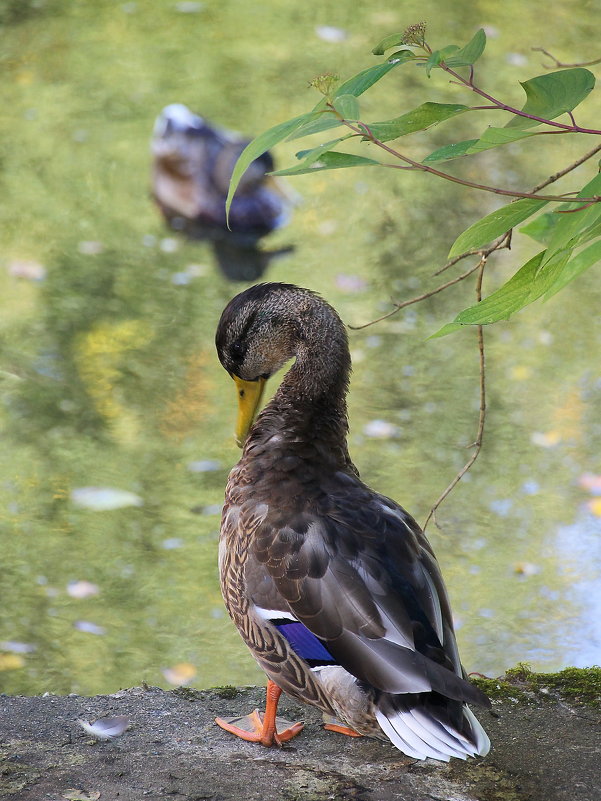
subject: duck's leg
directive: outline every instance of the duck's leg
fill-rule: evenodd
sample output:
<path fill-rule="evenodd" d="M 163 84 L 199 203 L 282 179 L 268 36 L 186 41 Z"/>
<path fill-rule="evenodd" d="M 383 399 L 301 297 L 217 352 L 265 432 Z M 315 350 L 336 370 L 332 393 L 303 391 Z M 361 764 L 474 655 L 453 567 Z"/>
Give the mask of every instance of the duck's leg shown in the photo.
<path fill-rule="evenodd" d="M 299 722 L 295 723 L 276 717 L 278 702 L 282 691 L 273 681 L 268 680 L 267 687 L 265 712 L 262 713 L 255 709 L 251 714 L 238 718 L 216 718 L 215 722 L 223 729 L 247 741 L 260 743 L 265 746 L 280 745 L 296 736 L 303 728 L 303 724 Z"/>

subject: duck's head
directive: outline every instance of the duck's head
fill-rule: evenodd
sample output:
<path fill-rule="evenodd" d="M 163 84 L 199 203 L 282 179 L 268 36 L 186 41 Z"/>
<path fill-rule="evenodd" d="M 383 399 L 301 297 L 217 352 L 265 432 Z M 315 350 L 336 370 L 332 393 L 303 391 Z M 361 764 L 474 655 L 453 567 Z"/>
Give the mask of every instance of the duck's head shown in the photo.
<path fill-rule="evenodd" d="M 212 129 L 203 118 L 191 112 L 185 105 L 176 103 L 165 107 L 156 119 L 151 142 L 151 150 L 156 163 L 162 165 L 165 169 L 179 173 L 184 173 L 191 169 L 195 169 L 198 161 L 204 159 L 204 152 L 203 141 L 212 134 Z"/>
<path fill-rule="evenodd" d="M 301 333 L 298 319 L 302 309 L 303 295 L 313 295 L 308 291 L 288 284 L 258 284 L 234 297 L 223 311 L 216 333 L 216 346 L 219 359 L 235 382 L 238 396 L 238 414 L 236 428 L 236 442 L 242 447 L 260 404 L 266 380 L 297 354 Z"/>

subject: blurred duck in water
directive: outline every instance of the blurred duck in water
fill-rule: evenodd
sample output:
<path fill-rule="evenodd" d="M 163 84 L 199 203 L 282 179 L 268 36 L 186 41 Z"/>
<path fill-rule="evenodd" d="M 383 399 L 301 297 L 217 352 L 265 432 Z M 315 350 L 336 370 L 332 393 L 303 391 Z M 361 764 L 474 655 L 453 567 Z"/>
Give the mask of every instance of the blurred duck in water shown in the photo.
<path fill-rule="evenodd" d="M 262 275 L 272 259 L 291 251 L 291 246 L 272 251 L 258 249 L 259 240 L 287 222 L 291 201 L 281 190 L 277 180 L 265 175 L 275 168 L 270 152 L 264 153 L 251 164 L 242 178 L 231 206 L 228 226 L 226 221 L 225 202 L 234 165 L 249 140 L 227 131 L 216 128 L 181 104 L 171 104 L 164 108 L 155 123 L 152 141 L 153 166 L 152 173 L 152 194 L 169 226 L 191 238 L 210 241 L 222 273 L 231 280 L 254 281 Z"/>

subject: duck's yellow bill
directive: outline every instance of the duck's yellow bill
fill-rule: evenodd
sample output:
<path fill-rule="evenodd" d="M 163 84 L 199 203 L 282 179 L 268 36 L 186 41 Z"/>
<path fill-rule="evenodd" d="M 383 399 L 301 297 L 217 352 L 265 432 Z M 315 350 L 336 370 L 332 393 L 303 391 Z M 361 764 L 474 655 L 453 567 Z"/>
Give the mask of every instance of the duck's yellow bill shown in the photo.
<path fill-rule="evenodd" d="M 260 378 L 254 381 L 245 381 L 236 376 L 233 376 L 238 396 L 238 413 L 235 432 L 237 445 L 242 448 L 257 413 L 262 397 L 266 379 Z"/>

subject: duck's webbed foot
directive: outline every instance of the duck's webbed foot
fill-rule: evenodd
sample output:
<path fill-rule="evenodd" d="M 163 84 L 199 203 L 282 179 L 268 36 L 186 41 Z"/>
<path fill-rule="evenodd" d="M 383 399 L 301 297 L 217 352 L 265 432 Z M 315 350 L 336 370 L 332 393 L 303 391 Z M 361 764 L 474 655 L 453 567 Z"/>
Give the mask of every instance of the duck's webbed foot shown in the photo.
<path fill-rule="evenodd" d="M 223 729 L 247 741 L 260 743 L 265 746 L 281 745 L 296 736 L 303 728 L 303 724 L 299 722 L 294 723 L 276 716 L 278 701 L 282 690 L 273 682 L 269 679 L 267 687 L 267 693 L 266 708 L 264 713 L 255 709 L 251 714 L 236 718 L 216 718 L 215 722 Z"/>
<path fill-rule="evenodd" d="M 361 737 L 362 735 L 353 729 L 339 721 L 338 719 L 325 713 L 324 712 L 323 717 L 325 730 L 332 731 L 353 737 Z"/>

